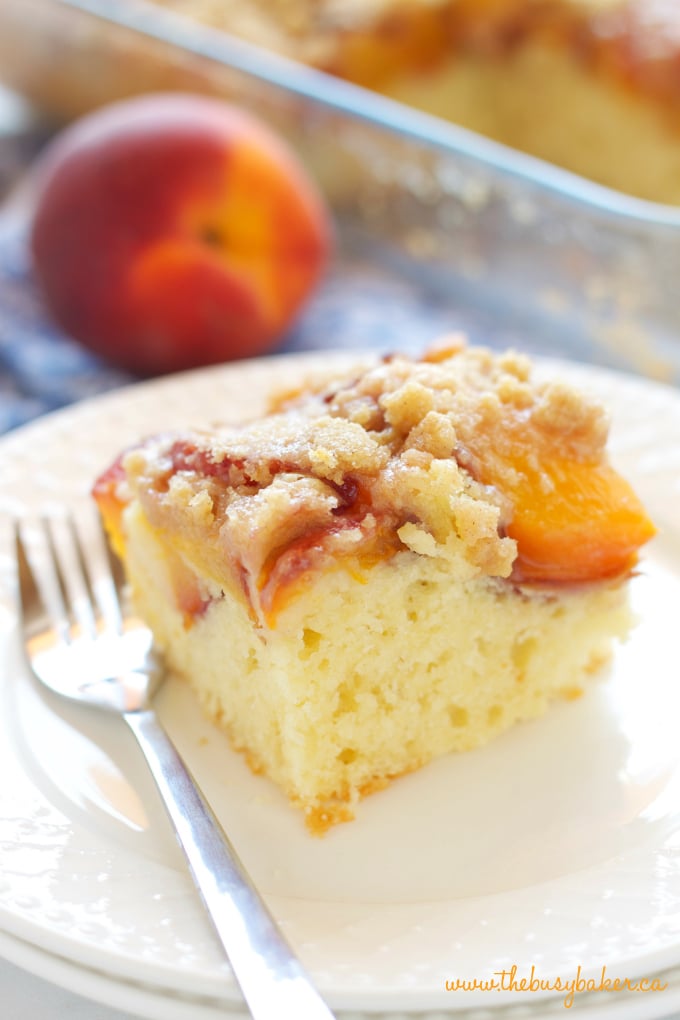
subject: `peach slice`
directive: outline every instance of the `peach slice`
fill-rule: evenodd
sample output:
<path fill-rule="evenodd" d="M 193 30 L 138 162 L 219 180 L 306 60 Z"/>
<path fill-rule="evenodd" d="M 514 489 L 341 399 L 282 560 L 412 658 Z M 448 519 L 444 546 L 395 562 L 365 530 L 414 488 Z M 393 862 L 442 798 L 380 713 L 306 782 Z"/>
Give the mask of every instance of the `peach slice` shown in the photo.
<path fill-rule="evenodd" d="M 507 535 L 517 541 L 519 551 L 512 577 L 522 581 L 579 583 L 628 574 L 637 561 L 639 549 L 655 535 L 656 529 L 631 486 L 602 455 L 580 458 L 569 451 L 555 455 L 554 442 L 547 443 L 540 431 L 514 421 L 507 426 L 509 457 L 513 472 L 493 454 L 480 459 L 479 480 L 498 487 L 513 503 L 512 519 L 507 526 Z"/>

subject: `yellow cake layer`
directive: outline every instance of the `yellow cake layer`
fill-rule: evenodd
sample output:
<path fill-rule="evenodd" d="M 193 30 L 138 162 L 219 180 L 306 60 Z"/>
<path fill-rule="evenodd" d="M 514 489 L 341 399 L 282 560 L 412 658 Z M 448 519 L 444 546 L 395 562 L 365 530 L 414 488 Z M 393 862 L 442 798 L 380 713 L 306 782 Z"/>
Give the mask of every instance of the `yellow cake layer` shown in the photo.
<path fill-rule="evenodd" d="M 654 202 L 680 205 L 680 128 L 670 121 L 666 106 L 652 102 L 648 97 L 616 86 L 588 73 L 571 54 L 539 43 L 529 43 L 499 63 L 472 55 L 466 55 L 427 75 L 406 73 L 383 88 L 385 94 L 416 108 L 454 122 L 518 150 L 547 161 L 610 188 Z"/>
<path fill-rule="evenodd" d="M 473 576 L 467 561 L 445 562 L 406 551 L 365 570 L 350 563 L 323 572 L 311 589 L 280 611 L 275 629 L 255 627 L 243 599 L 224 597 L 218 585 L 205 584 L 216 600 L 189 627 L 175 603 L 168 568 L 169 545 L 149 525 L 137 503 L 126 511 L 127 565 L 139 610 L 150 623 L 171 668 L 189 681 L 209 716 L 227 731 L 235 748 L 245 751 L 252 769 L 267 774 L 305 814 L 314 833 L 352 816 L 355 803 L 363 795 L 443 754 L 478 747 L 519 721 L 541 715 L 554 697 L 577 697 L 589 676 L 608 659 L 613 637 L 623 637 L 632 623 L 623 582 L 564 591 L 520 590 L 496 579 Z"/>

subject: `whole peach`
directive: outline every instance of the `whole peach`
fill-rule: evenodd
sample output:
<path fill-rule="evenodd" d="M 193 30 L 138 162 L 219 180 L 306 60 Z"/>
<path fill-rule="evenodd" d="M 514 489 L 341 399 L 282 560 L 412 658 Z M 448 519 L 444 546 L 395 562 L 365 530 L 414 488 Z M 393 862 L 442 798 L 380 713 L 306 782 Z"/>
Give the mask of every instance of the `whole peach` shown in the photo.
<path fill-rule="evenodd" d="M 265 352 L 275 346 L 320 277 L 331 246 L 330 218 L 324 202 L 304 168 L 282 140 L 250 114 L 215 98 L 166 92 L 123 101 L 97 111 L 64 129 L 46 151 L 37 170 L 36 200 L 30 240 L 35 273 L 53 317 L 67 333 L 114 364 L 141 374 L 163 373 Z"/>

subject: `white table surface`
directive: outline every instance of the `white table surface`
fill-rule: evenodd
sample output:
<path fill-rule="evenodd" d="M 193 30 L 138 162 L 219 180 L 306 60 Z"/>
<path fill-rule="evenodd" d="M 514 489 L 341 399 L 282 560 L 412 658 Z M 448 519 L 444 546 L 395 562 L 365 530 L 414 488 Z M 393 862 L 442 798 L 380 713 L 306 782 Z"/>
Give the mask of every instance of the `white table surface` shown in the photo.
<path fill-rule="evenodd" d="M 126 1013 L 98 1004 L 62 989 L 4 960 L 0 960 L 0 1012 L 4 1020 L 134 1020 L 138 1020 L 134 1014 Z"/>

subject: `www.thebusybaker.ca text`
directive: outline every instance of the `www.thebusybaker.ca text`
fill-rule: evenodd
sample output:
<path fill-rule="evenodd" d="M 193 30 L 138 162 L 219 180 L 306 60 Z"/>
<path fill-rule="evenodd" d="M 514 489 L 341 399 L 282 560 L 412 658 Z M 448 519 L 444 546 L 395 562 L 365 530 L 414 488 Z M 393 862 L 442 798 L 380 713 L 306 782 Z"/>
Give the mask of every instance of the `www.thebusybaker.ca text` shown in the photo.
<path fill-rule="evenodd" d="M 585 977 L 579 965 L 574 978 L 566 979 L 559 976 L 550 978 L 541 978 L 533 965 L 529 974 L 518 978 L 518 967 L 514 964 L 511 968 L 493 972 L 489 978 L 481 979 L 477 978 L 467 979 L 456 978 L 446 981 L 446 990 L 452 992 L 494 991 L 519 992 L 565 992 L 563 1003 L 566 1009 L 573 1005 L 575 993 L 596 992 L 661 992 L 669 986 L 658 978 L 608 978 L 606 965 L 602 967 L 599 977 Z"/>

